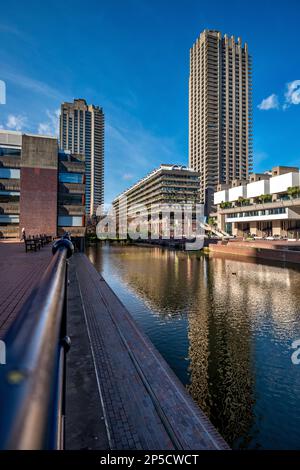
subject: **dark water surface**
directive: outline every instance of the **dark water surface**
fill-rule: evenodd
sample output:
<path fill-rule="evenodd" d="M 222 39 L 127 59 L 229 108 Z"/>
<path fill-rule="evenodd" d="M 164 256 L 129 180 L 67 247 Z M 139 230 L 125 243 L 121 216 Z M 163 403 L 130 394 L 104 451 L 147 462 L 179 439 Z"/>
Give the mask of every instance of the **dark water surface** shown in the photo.
<path fill-rule="evenodd" d="M 159 248 L 104 246 L 98 245 L 87 249 L 88 257 L 123 302 L 139 325 L 146 333 L 201 407 L 231 446 L 235 448 L 300 449 L 300 365 L 294 365 L 291 360 L 292 342 L 300 337 L 300 269 L 254 263 L 248 260 L 242 261 L 166 250 Z"/>

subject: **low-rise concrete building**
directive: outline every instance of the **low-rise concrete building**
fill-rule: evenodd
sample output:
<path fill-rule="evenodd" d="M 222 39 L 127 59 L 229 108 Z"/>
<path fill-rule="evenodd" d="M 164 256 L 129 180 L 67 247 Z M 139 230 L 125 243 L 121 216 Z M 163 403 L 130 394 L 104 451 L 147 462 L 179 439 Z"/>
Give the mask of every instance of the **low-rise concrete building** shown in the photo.
<path fill-rule="evenodd" d="M 180 209 L 185 204 L 190 204 L 194 212 L 200 198 L 199 193 L 200 185 L 198 172 L 185 166 L 165 164 L 161 165 L 117 197 L 113 202 L 113 206 L 116 212 L 117 220 L 125 214 L 128 222 L 139 213 L 141 217 L 145 217 L 146 221 L 151 221 L 152 233 L 160 233 L 160 229 L 157 227 L 163 219 L 162 212 L 163 208 L 169 206 L 176 206 Z"/>
<path fill-rule="evenodd" d="M 83 157 L 74 155 L 67 151 L 59 151 L 57 137 L 26 134 L 19 132 L 0 130 L 0 237 L 11 238 L 20 236 L 23 227 L 27 235 L 37 235 L 46 233 L 53 236 L 60 235 L 66 231 L 70 232 L 72 236 L 83 237 L 85 233 L 85 163 Z"/>
<path fill-rule="evenodd" d="M 244 236 L 250 234 L 259 237 L 273 236 L 278 237 L 299 238 L 300 228 L 300 181 L 299 168 L 293 167 L 278 166 L 273 168 L 271 172 L 267 172 L 262 174 L 252 174 L 248 181 L 240 181 L 237 185 L 233 183 L 230 187 L 218 187 L 218 191 L 214 195 L 214 203 L 217 207 L 217 212 L 211 215 L 215 218 L 220 229 L 237 236 Z"/>

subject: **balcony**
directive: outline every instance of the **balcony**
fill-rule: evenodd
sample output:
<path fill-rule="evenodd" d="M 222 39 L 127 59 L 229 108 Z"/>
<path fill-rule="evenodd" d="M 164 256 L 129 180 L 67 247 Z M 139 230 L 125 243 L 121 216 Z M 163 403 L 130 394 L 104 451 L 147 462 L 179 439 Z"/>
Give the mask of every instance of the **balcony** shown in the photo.
<path fill-rule="evenodd" d="M 85 173 L 85 163 L 83 162 L 77 162 L 61 161 L 59 167 L 59 171 L 69 173 L 67 172 L 74 173 Z"/>
<path fill-rule="evenodd" d="M 86 232 L 86 227 L 70 227 L 65 226 L 61 227 L 58 227 L 58 235 L 60 236 L 64 235 L 64 233 L 68 232 L 73 237 L 84 237 Z M 0 229 L 1 231 L 1 226 Z"/>
<path fill-rule="evenodd" d="M 0 238 L 18 238 L 19 236 L 19 225 L 15 225 L 11 224 L 12 225 L 0 226 Z"/>
<path fill-rule="evenodd" d="M 19 204 L 18 202 L 0 202 L 0 214 L 3 214 L 18 215 L 20 211 Z"/>
<path fill-rule="evenodd" d="M 244 203 L 225 203 L 227 207 L 220 208 L 220 213 L 223 214 L 234 213 L 238 213 L 242 211 L 257 211 L 274 209 L 279 208 L 289 208 L 293 211 L 296 212 L 300 211 L 300 197 L 290 198 L 287 195 L 286 197 L 272 201 L 260 202 L 256 198 L 252 203 L 246 198 Z"/>
<path fill-rule="evenodd" d="M 5 156 L 0 156 L 0 169 L 1 167 L 8 168 L 20 168 L 21 166 L 21 158 L 19 157 L 15 157 L 9 156 L 3 155 Z"/>
<path fill-rule="evenodd" d="M 85 184 L 69 183 L 60 183 L 59 186 L 59 192 L 62 193 L 83 194 L 85 194 Z"/>
<path fill-rule="evenodd" d="M 77 205 L 61 205 L 60 207 L 59 205 L 58 211 L 59 215 L 66 215 L 77 216 L 81 216 L 85 215 L 85 206 Z"/>
<path fill-rule="evenodd" d="M 20 180 L 18 179 L 0 179 L 0 191 L 20 191 Z"/>

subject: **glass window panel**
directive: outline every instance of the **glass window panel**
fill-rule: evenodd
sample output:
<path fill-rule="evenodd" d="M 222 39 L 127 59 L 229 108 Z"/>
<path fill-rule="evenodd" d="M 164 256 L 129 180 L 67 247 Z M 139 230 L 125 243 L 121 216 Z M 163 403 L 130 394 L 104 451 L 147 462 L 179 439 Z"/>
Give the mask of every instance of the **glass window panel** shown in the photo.
<path fill-rule="evenodd" d="M 0 178 L 15 179 L 20 179 L 20 170 L 18 169 L 0 168 Z"/>
<path fill-rule="evenodd" d="M 59 175 L 59 181 L 63 183 L 83 183 L 83 175 L 78 173 L 69 173 L 61 172 Z"/>

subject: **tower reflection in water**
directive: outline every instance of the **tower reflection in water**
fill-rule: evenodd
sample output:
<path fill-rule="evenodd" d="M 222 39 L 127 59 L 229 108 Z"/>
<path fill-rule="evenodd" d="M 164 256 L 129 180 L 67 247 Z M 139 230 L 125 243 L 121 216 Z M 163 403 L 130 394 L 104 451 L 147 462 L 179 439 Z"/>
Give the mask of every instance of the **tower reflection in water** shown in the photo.
<path fill-rule="evenodd" d="M 192 396 L 219 430 L 230 445 L 237 448 L 300 448 L 300 379 L 290 360 L 289 341 L 300 337 L 299 316 L 299 285 L 300 275 L 297 270 L 220 258 L 165 250 L 158 248 L 96 246 L 88 249 L 88 256 L 116 292 L 140 325 L 148 335 L 180 378 L 187 386 Z"/>

